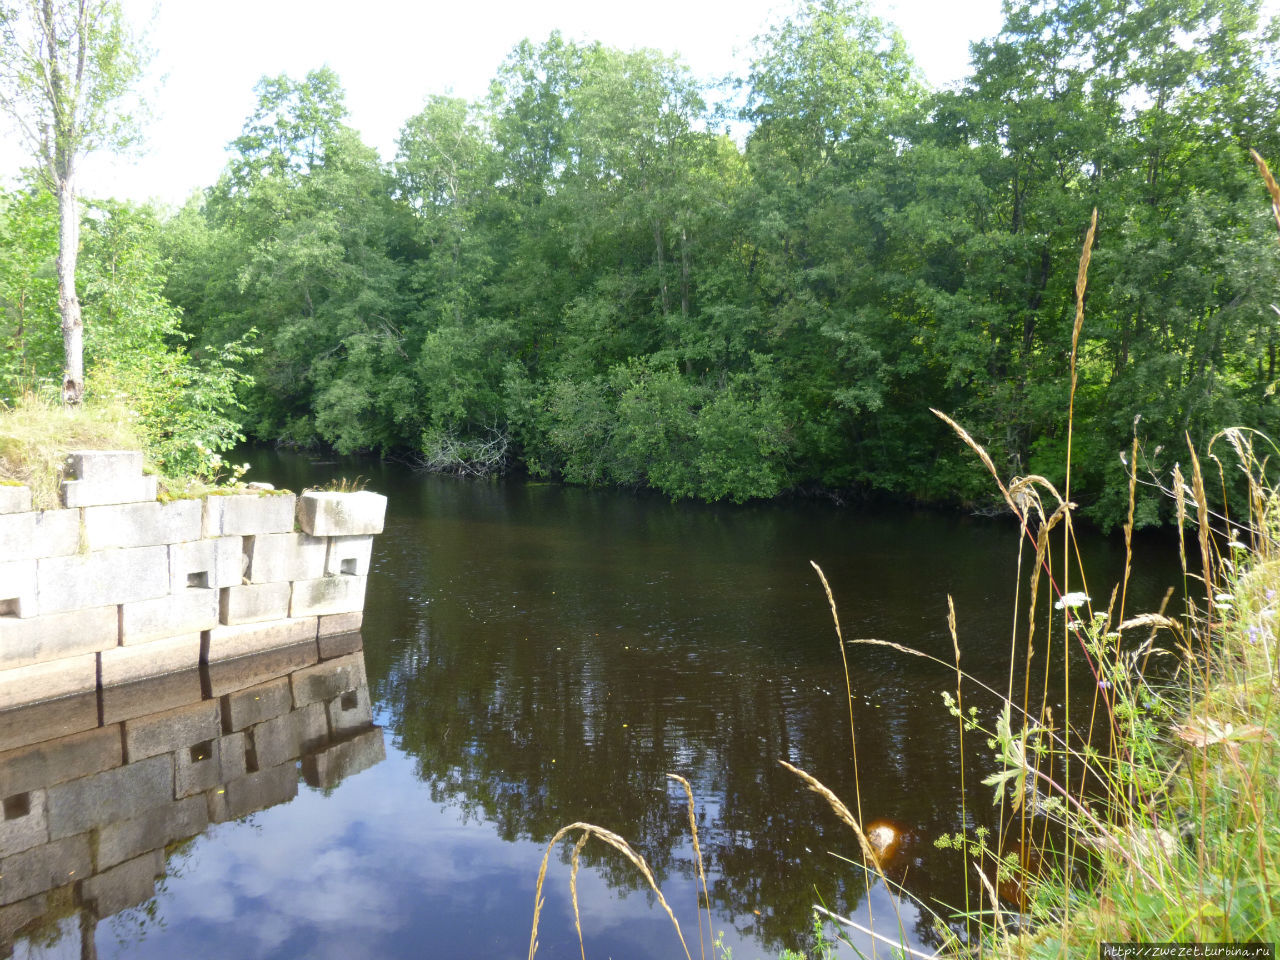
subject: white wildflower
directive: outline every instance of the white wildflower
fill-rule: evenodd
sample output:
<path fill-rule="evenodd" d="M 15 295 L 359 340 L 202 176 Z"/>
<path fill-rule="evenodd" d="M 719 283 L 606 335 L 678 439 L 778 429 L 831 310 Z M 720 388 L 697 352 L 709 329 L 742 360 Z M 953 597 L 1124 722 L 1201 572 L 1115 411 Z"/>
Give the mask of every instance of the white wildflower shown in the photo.
<path fill-rule="evenodd" d="M 1055 609 L 1061 610 L 1066 609 L 1075 609 L 1090 601 L 1091 598 L 1085 593 L 1076 591 L 1063 594 L 1055 604 Z"/>

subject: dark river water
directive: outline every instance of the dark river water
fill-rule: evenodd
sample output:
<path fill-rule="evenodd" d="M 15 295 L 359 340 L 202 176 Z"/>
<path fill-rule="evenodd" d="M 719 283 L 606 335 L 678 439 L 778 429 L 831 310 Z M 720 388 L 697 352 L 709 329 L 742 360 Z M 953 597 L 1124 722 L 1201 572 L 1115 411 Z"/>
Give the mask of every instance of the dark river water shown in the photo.
<path fill-rule="evenodd" d="M 584 820 L 623 835 L 649 863 L 692 948 L 712 956 L 683 792 L 666 774 L 684 775 L 694 790 L 713 930 L 740 960 L 806 947 L 815 902 L 883 931 L 926 950 L 937 942 L 916 906 L 896 907 L 880 880 L 867 892 L 854 836 L 778 759 L 808 770 L 854 807 L 855 789 L 844 673 L 826 595 L 809 561 L 820 563 L 834 589 L 845 637 L 890 640 L 951 660 L 946 595 L 954 596 L 964 667 L 1003 690 L 1008 673 L 1018 550 L 1018 531 L 1008 522 L 924 512 L 799 503 L 723 506 L 674 504 L 655 496 L 516 482 L 473 482 L 424 475 L 390 464 L 315 462 L 296 456 L 260 453 L 249 476 L 297 489 L 345 474 L 390 497 L 385 533 L 376 539 L 363 626 L 363 655 L 374 722 L 382 726 L 386 758 L 325 787 L 301 783 L 292 799 L 209 829 L 169 851 L 153 898 L 86 926 L 72 909 L 15 948 L 18 956 L 325 958 L 515 957 L 527 953 L 542 850 L 558 827 Z M 914 897 L 958 905 L 966 894 L 959 854 L 935 848 L 932 839 L 970 825 L 997 826 L 991 791 L 979 781 L 995 769 L 983 737 L 972 734 L 963 799 L 956 727 L 940 697 L 955 676 L 935 663 L 865 644 L 848 651 L 863 818 L 890 818 L 911 831 L 897 874 Z M 674 930 L 635 869 L 600 841 L 583 849 L 578 899 L 587 957 L 638 958 L 683 956 Z M 578 957 L 569 885 L 571 843 L 561 843 L 548 867 L 538 957 Z M 1168 542 L 1139 539 L 1130 610 L 1148 609 L 1176 579 Z M 1095 538 L 1082 543 L 1093 596 L 1105 599 L 1123 566 L 1123 543 Z M 994 702 L 966 689 L 991 726 Z"/>

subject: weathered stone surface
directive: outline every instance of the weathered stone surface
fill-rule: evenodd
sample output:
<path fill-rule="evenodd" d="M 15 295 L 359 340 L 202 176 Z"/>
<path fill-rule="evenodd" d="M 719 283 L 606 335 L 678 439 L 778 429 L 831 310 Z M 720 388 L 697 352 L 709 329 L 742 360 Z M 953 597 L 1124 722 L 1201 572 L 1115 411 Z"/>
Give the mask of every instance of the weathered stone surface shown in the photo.
<path fill-rule="evenodd" d="M 85 537 L 89 550 L 96 550 L 159 545 L 198 540 L 201 535 L 202 501 L 186 499 L 163 503 L 155 501 L 128 504 L 86 507 L 83 516 Z"/>
<path fill-rule="evenodd" d="M 245 732 L 236 732 L 222 737 L 219 741 L 219 755 L 220 767 L 219 782 L 225 783 L 243 776 L 249 772 L 247 766 L 247 738 Z"/>
<path fill-rule="evenodd" d="M 122 765 L 121 729 L 119 724 L 81 732 L 7 752 L 0 756 L 0 796 L 6 797 L 95 774 Z"/>
<path fill-rule="evenodd" d="M 218 738 L 222 734 L 221 705 L 219 700 L 205 700 L 162 712 L 126 721 L 123 726 L 126 762 L 132 763 L 147 757 L 181 750 L 195 744 Z"/>
<path fill-rule="evenodd" d="M 33 558 L 26 560 L 0 560 L 0 623 L 18 618 L 32 618 L 37 617 L 36 562 Z M 0 656 L 4 652 L 0 649 Z"/>
<path fill-rule="evenodd" d="M 22 619 L 0 617 L 0 669 L 23 666 L 109 649 L 118 645 L 119 623 L 118 608 L 113 605 Z"/>
<path fill-rule="evenodd" d="M 3 802 L 3 818 L 0 822 L 0 858 L 47 842 L 49 838 L 46 811 L 46 792 L 42 790 L 33 790 L 5 796 Z"/>
<path fill-rule="evenodd" d="M 160 755 L 49 788 L 48 793 L 48 818 L 51 838 L 55 840 L 140 814 L 146 810 L 166 805 L 172 801 L 173 783 L 173 764 L 171 755 Z"/>
<path fill-rule="evenodd" d="M 385 496 L 368 491 L 346 492 L 305 492 L 298 500 L 298 520 L 303 531 L 314 536 L 354 536 L 382 533 L 387 501 Z"/>
<path fill-rule="evenodd" d="M 49 898 L 42 893 L 15 903 L 0 906 L 0 947 L 9 942 L 27 925 L 44 916 L 49 911 Z"/>
<path fill-rule="evenodd" d="M 226 587 L 221 590 L 220 619 L 223 624 L 233 625 L 285 619 L 289 616 L 291 585 L 287 583 L 264 583 Z M 298 616 L 307 616 L 305 612 Z"/>
<path fill-rule="evenodd" d="M 118 504 L 155 500 L 157 488 L 156 477 L 143 477 L 143 461 L 141 451 L 74 451 L 67 456 L 65 473 L 67 478 L 62 483 L 63 501 L 67 507 L 85 507 L 108 504 Z"/>
<path fill-rule="evenodd" d="M 364 657 L 360 654 L 354 654 L 320 663 L 314 666 L 295 671 L 290 677 L 295 707 L 301 707 L 314 702 L 324 703 L 344 693 L 367 685 Z"/>
<path fill-rule="evenodd" d="M 313 640 L 316 636 L 317 617 L 302 617 L 236 625 L 219 625 L 208 631 L 206 647 L 203 654 L 204 660 L 208 663 L 245 656 L 280 647 L 290 646 Z"/>
<path fill-rule="evenodd" d="M 211 538 L 184 543 L 176 543 L 170 546 L 171 593 L 178 594 L 189 588 L 216 589 L 242 584 L 244 568 L 243 538 L 237 535 Z"/>
<path fill-rule="evenodd" d="M 103 719 L 105 723 L 114 723 L 199 701 L 202 696 L 201 674 L 197 668 L 191 668 L 179 672 L 114 686 L 104 686 L 101 693 Z"/>
<path fill-rule="evenodd" d="M 320 616 L 318 634 L 320 636 L 330 636 L 344 634 L 355 634 L 361 629 L 363 618 L 363 611 Z"/>
<path fill-rule="evenodd" d="M 222 714 L 224 729 L 229 732 L 242 730 L 252 725 L 288 713 L 292 708 L 292 694 L 288 676 L 281 676 L 274 679 L 225 695 L 222 699 Z"/>
<path fill-rule="evenodd" d="M 216 697 L 287 674 L 294 670 L 316 663 L 318 657 L 315 640 L 310 642 L 225 661 L 209 662 L 207 672 L 210 695 Z"/>
<path fill-rule="evenodd" d="M 305 781 L 312 787 L 327 789 L 335 786 L 344 779 L 371 767 L 385 759 L 385 746 L 382 727 L 373 727 L 368 730 L 309 754 L 302 759 L 302 771 Z"/>
<path fill-rule="evenodd" d="M 39 560 L 37 566 L 38 604 L 41 615 L 78 609 L 131 602 L 164 596 L 170 592 L 168 549 L 165 545 L 96 551 L 82 556 L 51 557 Z"/>
<path fill-rule="evenodd" d="M 167 844 L 199 834 L 208 826 L 207 803 L 205 797 L 196 796 L 169 803 L 152 809 L 144 815 L 114 821 L 103 826 L 98 833 L 97 863 L 100 870 L 136 857 L 148 851 L 162 848 Z"/>
<path fill-rule="evenodd" d="M 221 789 L 207 794 L 209 807 L 209 821 L 217 823 L 244 817 L 249 814 L 293 799 L 297 795 L 298 783 L 298 772 L 295 764 L 291 762 L 279 766 L 267 768 L 229 782 Z"/>
<path fill-rule="evenodd" d="M 205 537 L 228 535 L 252 535 L 293 532 L 296 497 L 292 494 L 254 493 L 252 494 L 210 495 L 205 498 L 203 533 Z"/>
<path fill-rule="evenodd" d="M 201 653 L 201 633 L 195 633 L 105 650 L 99 654 L 101 683 L 104 688 L 162 676 L 198 667 Z"/>
<path fill-rule="evenodd" d="M 96 690 L 97 686 L 97 655 L 89 653 L 42 663 L 0 671 L 0 711 L 27 704 L 56 699 Z"/>
<path fill-rule="evenodd" d="M 10 750 L 44 742 L 90 729 L 98 725 L 98 696 L 96 690 L 69 697 L 0 711 L 0 750 Z"/>
<path fill-rule="evenodd" d="M 37 512 L 0 515 L 0 556 L 9 561 L 68 556 L 78 553 L 80 542 L 80 510 L 48 510 Z"/>
<path fill-rule="evenodd" d="M 318 648 L 322 660 L 332 659 L 362 650 L 362 635 L 358 632 L 323 635 L 318 638 Z"/>
<path fill-rule="evenodd" d="M 214 738 L 176 750 L 173 755 L 175 767 L 174 796 L 180 799 L 203 793 L 224 782 L 222 777 L 221 738 Z"/>
<path fill-rule="evenodd" d="M 138 450 L 107 451 L 103 450 L 82 450 L 69 452 L 64 463 L 67 478 L 98 483 L 115 483 L 141 477 L 144 465 L 142 452 Z"/>
<path fill-rule="evenodd" d="M 325 703 L 330 733 L 335 737 L 340 737 L 367 727 L 372 722 L 371 707 L 368 686 L 362 685 L 354 690 L 343 693 Z"/>
<path fill-rule="evenodd" d="M 319 578 L 324 575 L 329 545 L 326 539 L 313 537 L 304 533 L 283 533 L 279 534 L 263 534 L 245 538 L 245 553 L 248 558 L 246 576 L 250 583 L 277 582 Z"/>
<path fill-rule="evenodd" d="M 157 849 L 108 869 L 83 881 L 81 888 L 82 901 L 95 905 L 97 916 L 106 917 L 145 902 L 154 896 L 155 879 L 164 875 L 164 856 L 162 850 Z"/>
<path fill-rule="evenodd" d="M 120 607 L 120 642 L 125 645 L 147 642 L 210 629 L 218 623 L 220 593 L 215 589 L 195 589 L 187 588 L 179 592 L 153 599 L 124 604 Z"/>
<path fill-rule="evenodd" d="M 303 753 L 321 747 L 328 739 L 328 725 L 323 705 L 316 703 L 252 726 L 248 731 L 253 753 L 260 768 L 272 767 L 300 757 Z"/>
<path fill-rule="evenodd" d="M 289 613 L 293 617 L 338 614 L 362 611 L 368 577 L 354 576 L 332 576 L 315 580 L 295 581 L 292 585 Z"/>
<path fill-rule="evenodd" d="M 61 839 L 0 859 L 0 904 L 13 903 L 89 876 L 91 872 L 91 860 L 88 834 L 82 834 Z"/>
<path fill-rule="evenodd" d="M 158 490 L 157 478 L 153 476 L 143 476 L 132 479 L 104 482 L 81 480 L 64 480 L 62 484 L 62 499 L 66 507 L 73 508 L 155 501 Z"/>
<path fill-rule="evenodd" d="M 0 515 L 28 512 L 32 510 L 32 497 L 30 488 L 20 485 L 0 484 Z"/>
<path fill-rule="evenodd" d="M 373 542 L 373 535 L 346 537 L 333 537 L 329 539 L 329 546 L 324 573 L 328 576 L 346 575 L 357 576 L 368 576 Z"/>

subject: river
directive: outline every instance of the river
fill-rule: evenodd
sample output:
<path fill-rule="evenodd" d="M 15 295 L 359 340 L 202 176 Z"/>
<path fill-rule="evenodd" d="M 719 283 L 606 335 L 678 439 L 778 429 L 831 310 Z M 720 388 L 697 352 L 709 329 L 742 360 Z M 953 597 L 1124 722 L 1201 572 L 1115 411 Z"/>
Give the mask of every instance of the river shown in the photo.
<path fill-rule="evenodd" d="M 385 729 L 386 759 L 330 788 L 301 787 L 295 800 L 211 828 L 172 851 L 153 900 L 100 921 L 94 936 L 98 957 L 512 957 L 527 952 L 539 865 L 547 839 L 560 827 L 581 820 L 615 831 L 647 860 L 696 957 L 718 933 L 736 960 L 773 957 L 808 944 L 812 903 L 821 903 L 928 949 L 938 942 L 921 910 L 896 903 L 878 879 L 868 898 L 853 834 L 778 760 L 786 760 L 823 781 L 868 821 L 885 816 L 910 831 L 894 875 L 918 899 L 957 904 L 966 896 L 961 856 L 932 842 L 965 826 L 998 826 L 991 790 L 979 781 L 996 768 L 982 735 L 971 733 L 963 798 L 956 726 L 940 697 L 955 675 L 935 663 L 882 646 L 854 645 L 848 658 L 859 769 L 855 786 L 844 670 L 826 596 L 810 561 L 820 564 L 831 584 L 846 639 L 877 638 L 952 659 L 946 597 L 954 598 L 963 666 L 1001 690 L 1007 682 L 1018 560 L 1018 530 L 1009 522 L 905 509 L 840 507 L 823 501 L 733 505 L 674 504 L 649 494 L 433 477 L 391 464 L 324 461 L 256 451 L 250 477 L 297 489 L 345 475 L 389 496 L 386 532 L 376 540 L 362 633 L 373 719 Z M 597 839 L 583 849 L 578 896 L 587 955 L 625 960 L 683 955 L 671 924 L 635 868 Z M 571 843 L 564 842 L 550 859 L 539 931 L 539 958 L 579 956 L 569 889 Z M 1148 609 L 1176 577 L 1167 539 L 1139 539 L 1132 593 Z M 1123 544 L 1095 536 L 1081 543 L 1091 592 L 1104 601 L 1123 564 Z M 685 776 L 693 789 L 712 918 L 699 911 L 700 895 L 683 791 L 667 774 Z M 18 942 L 19 956 L 82 955 L 69 917 L 63 935 Z M 996 704 L 969 686 L 964 695 L 993 726 Z"/>

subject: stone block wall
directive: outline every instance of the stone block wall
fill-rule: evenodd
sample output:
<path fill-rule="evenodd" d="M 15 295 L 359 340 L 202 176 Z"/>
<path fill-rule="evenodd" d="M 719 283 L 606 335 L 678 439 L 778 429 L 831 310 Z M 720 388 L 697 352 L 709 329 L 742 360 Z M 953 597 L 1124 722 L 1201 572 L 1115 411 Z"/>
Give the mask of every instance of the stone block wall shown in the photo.
<path fill-rule="evenodd" d="M 50 736 L 48 703 L 0 711 L 0 729 L 7 738 L 0 756 L 0 956 L 28 929 L 71 907 L 90 913 L 95 921 L 152 898 L 156 880 L 166 874 L 166 846 L 201 833 L 212 823 L 236 819 L 296 797 L 300 781 L 323 790 L 385 758 L 382 728 L 374 726 L 359 634 L 333 635 L 326 660 L 317 639 L 191 670 L 195 683 L 182 683 L 179 675 L 112 688 L 103 704 L 109 711 L 100 721 L 96 711 L 79 713 L 83 727 Z M 63 729 L 77 724 L 64 712 L 60 719 Z"/>
<path fill-rule="evenodd" d="M 359 629 L 374 535 L 382 531 L 387 499 L 371 492 L 294 494 L 269 491 L 207 496 L 200 500 L 156 501 L 156 479 L 142 475 L 142 455 L 135 451 L 80 451 L 69 454 L 62 492 L 65 509 L 32 511 L 30 492 L 18 486 L 0 488 L 0 708 L 64 698 Z"/>

